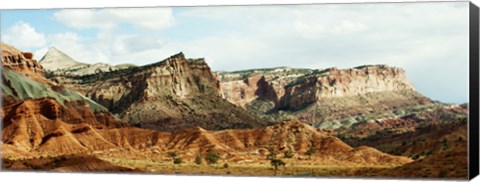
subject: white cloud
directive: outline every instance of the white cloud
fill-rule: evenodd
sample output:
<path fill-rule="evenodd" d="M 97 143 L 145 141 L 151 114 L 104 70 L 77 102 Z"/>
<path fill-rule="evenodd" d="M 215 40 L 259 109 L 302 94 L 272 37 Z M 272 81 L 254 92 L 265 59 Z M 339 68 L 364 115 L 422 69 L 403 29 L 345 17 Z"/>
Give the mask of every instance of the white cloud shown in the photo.
<path fill-rule="evenodd" d="M 267 7 L 254 10 L 258 7 L 221 7 L 216 12 L 214 8 L 198 8 L 180 15 L 194 18 L 225 22 L 233 22 L 239 27 L 245 27 L 236 33 L 241 35 L 233 37 L 221 34 L 199 40 L 186 42 L 182 45 L 166 46 L 183 48 L 184 52 L 203 53 L 203 57 L 211 57 L 210 65 L 215 70 L 235 70 L 262 67 L 283 66 L 316 68 L 337 67 L 346 68 L 366 64 L 386 64 L 406 68 L 407 74 L 417 87 L 419 91 L 434 99 L 441 99 L 448 102 L 457 102 L 466 101 L 468 97 L 468 24 L 468 2 L 446 2 L 444 3 L 425 3 L 357 4 Z M 441 79 L 448 73 L 448 79 Z"/>
<path fill-rule="evenodd" d="M 99 46 L 93 46 L 91 45 L 76 33 L 72 32 L 64 32 L 66 33 L 61 33 L 49 35 L 47 37 L 48 42 L 48 46 L 42 48 L 36 51 L 35 54 L 37 57 L 41 57 L 47 52 L 49 47 L 55 47 L 68 55 L 74 59 L 78 61 L 87 63 L 108 62 L 109 60 L 108 55 L 97 47 Z"/>
<path fill-rule="evenodd" d="M 169 27 L 174 24 L 174 19 L 171 8 L 146 8 L 124 9 L 120 9 L 111 9 L 105 10 L 105 13 L 110 15 L 116 19 L 120 22 L 129 23 L 136 25 L 142 28 L 152 29 L 156 30 L 157 29 L 161 29 Z"/>
<path fill-rule="evenodd" d="M 182 51 L 189 57 L 204 57 L 213 70 L 235 70 L 282 66 L 313 68 L 339 67 L 346 68 L 366 64 L 386 64 L 406 69 L 408 76 L 414 83 L 419 91 L 432 98 L 447 101 L 465 101 L 468 95 L 463 92 L 468 89 L 468 35 L 468 2 L 453 3 L 360 4 L 289 6 L 246 6 L 224 7 L 205 7 L 185 8 L 175 14 L 176 26 L 172 26 L 174 21 L 171 9 L 161 9 L 162 14 L 154 9 L 66 10 L 55 13 L 56 19 L 78 29 L 93 28 L 100 29 L 95 37 L 84 37 L 76 33 L 65 33 L 48 36 L 48 44 L 53 45 L 78 60 L 91 63 L 98 62 L 107 62 L 111 64 L 130 63 L 140 65 L 162 60 L 171 55 Z M 120 34 L 112 29 L 125 22 L 147 30 L 171 27 L 175 32 L 171 38 L 155 30 L 147 31 L 143 29 Z M 446 73 L 454 73 L 443 79 Z"/>
<path fill-rule="evenodd" d="M 18 48 L 24 51 L 30 51 L 30 50 L 44 46 L 46 44 L 46 40 L 45 35 L 36 31 L 34 27 L 27 23 L 20 21 L 15 24 L 11 27 L 8 28 L 5 33 L 2 33 L 2 41 L 3 41 L 9 44 L 14 45 Z"/>
<path fill-rule="evenodd" d="M 46 47 L 43 47 L 34 51 L 33 53 L 34 53 L 35 58 L 39 60 L 48 52 L 49 48 L 50 47 L 44 46 Z"/>
<path fill-rule="evenodd" d="M 352 22 L 348 20 L 344 20 L 345 21 L 341 21 L 343 22 L 339 24 L 334 26 L 332 30 L 335 33 L 352 33 L 364 30 L 368 27 L 362 23 L 354 22 Z"/>
<path fill-rule="evenodd" d="M 95 9 L 76 9 L 74 10 L 70 9 L 64 10 L 54 13 L 54 18 L 68 26 L 80 29 L 92 28 L 103 29 L 111 29 L 116 27 L 120 24 L 131 24 L 141 28 L 152 29 L 156 30 L 166 28 L 171 26 L 174 24 L 174 20 L 171 8 L 117 8 L 113 9 L 103 9 L 99 10 Z"/>

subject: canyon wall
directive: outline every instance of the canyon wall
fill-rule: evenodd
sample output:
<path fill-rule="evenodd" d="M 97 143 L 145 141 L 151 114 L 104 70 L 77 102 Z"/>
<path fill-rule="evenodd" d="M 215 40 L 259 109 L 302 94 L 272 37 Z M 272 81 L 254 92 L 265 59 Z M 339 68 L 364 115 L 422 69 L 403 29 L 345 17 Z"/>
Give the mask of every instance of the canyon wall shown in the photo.
<path fill-rule="evenodd" d="M 204 59 L 187 59 L 182 52 L 159 62 L 148 65 L 84 75 L 70 75 L 54 74 L 50 79 L 71 89 L 76 90 L 107 108 L 123 120 L 137 126 L 166 131 L 175 131 L 183 128 L 201 126 L 208 129 L 247 128 L 263 126 L 268 123 L 261 122 L 260 118 L 241 109 L 221 98 L 219 82 L 206 63 Z"/>

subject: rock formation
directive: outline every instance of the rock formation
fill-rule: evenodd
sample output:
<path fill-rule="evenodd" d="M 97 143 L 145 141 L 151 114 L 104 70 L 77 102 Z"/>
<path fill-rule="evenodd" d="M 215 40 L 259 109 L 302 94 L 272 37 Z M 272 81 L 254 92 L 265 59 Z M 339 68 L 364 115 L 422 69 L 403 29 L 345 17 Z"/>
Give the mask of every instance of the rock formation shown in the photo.
<path fill-rule="evenodd" d="M 137 126 L 168 131 L 173 131 L 185 128 L 199 126 L 209 129 L 250 128 L 267 125 L 269 122 L 262 122 L 259 118 L 228 102 L 220 97 L 219 82 L 203 59 L 186 59 L 182 52 L 157 63 L 125 69 L 84 75 L 63 75 L 55 74 L 51 79 L 60 84 L 77 91 L 106 107 L 111 112 L 116 114 L 123 120 Z"/>
<path fill-rule="evenodd" d="M 32 53 L 26 52 L 22 52 L 12 46 L 2 43 L 0 43 L 1 54 L 2 64 L 3 67 L 8 68 L 17 72 L 25 74 L 30 76 L 34 78 L 35 79 L 39 79 L 39 77 L 43 77 L 44 73 L 44 71 L 43 66 L 38 63 L 34 58 Z"/>
<path fill-rule="evenodd" d="M 43 70 L 36 60 L 32 59 L 32 55 L 21 52 L 8 45 L 2 43 L 2 62 L 4 66 L 1 68 L 2 78 L 2 92 L 3 108 L 2 113 L 5 118 L 3 118 L 2 126 L 7 127 L 13 122 L 22 122 L 22 116 L 26 114 L 25 122 L 30 122 L 39 118 L 33 117 L 39 115 L 43 117 L 55 120 L 61 118 L 68 123 L 86 123 L 95 126 L 99 125 L 106 126 L 123 126 L 124 124 L 114 117 L 102 106 L 76 92 L 70 90 L 48 80 L 43 75 Z M 22 124 L 26 126 L 30 124 Z"/>
<path fill-rule="evenodd" d="M 322 70 L 313 70 L 284 68 L 256 71 L 232 72 L 234 73 L 223 72 L 219 75 L 222 96 L 231 102 L 248 110 L 254 111 L 262 115 L 272 115 L 278 119 L 279 115 L 293 117 L 320 127 L 333 128 L 349 125 L 340 123 L 343 120 L 348 120 L 356 116 L 383 112 L 401 107 L 410 107 L 432 103 L 429 99 L 416 92 L 413 86 L 406 77 L 403 69 L 382 65 L 369 65 L 346 69 L 333 68 Z"/>
<path fill-rule="evenodd" d="M 75 60 L 66 54 L 54 47 L 51 47 L 45 55 L 41 58 L 39 62 L 46 70 L 51 71 L 59 70 L 64 69 L 72 69 L 84 66 L 88 65 L 87 64 L 79 62 Z"/>
<path fill-rule="evenodd" d="M 85 75 L 98 73 L 111 71 L 115 70 L 126 69 L 135 65 L 129 64 L 111 65 L 103 63 L 99 63 L 91 64 L 83 63 L 75 60 L 63 52 L 52 46 L 47 53 L 40 59 L 39 63 L 44 67 L 48 74 L 47 75 L 48 77 L 52 77 L 55 75 Z"/>
<path fill-rule="evenodd" d="M 214 153 L 223 161 L 240 166 L 269 166 L 269 158 L 282 157 L 297 173 L 309 172 L 322 166 L 339 166 L 339 170 L 329 171 L 341 175 L 374 175 L 401 176 L 405 173 L 426 176 L 439 176 L 459 177 L 466 176 L 466 146 L 467 105 L 456 106 L 434 102 L 418 93 L 408 81 L 403 70 L 380 65 L 341 70 L 336 69 L 318 70 L 283 68 L 213 73 L 203 59 L 188 59 L 181 53 L 151 65 L 96 72 L 75 72 L 75 66 L 49 72 L 49 79 L 44 78 L 44 69 L 34 59 L 32 54 L 19 51 L 2 43 L 2 93 L 3 104 L 0 113 L 2 124 L 2 134 L 1 141 L 3 169 L 27 170 L 117 172 L 136 172 L 151 171 L 151 166 L 163 166 L 170 160 L 167 154 L 173 151 L 186 162 L 192 164 L 196 157 Z M 112 112 L 131 125 L 125 124 L 110 113 Z M 292 154 L 294 158 L 287 158 L 286 153 Z M 269 119 L 276 120 L 276 124 L 270 123 Z M 308 149 L 316 149 L 309 155 Z"/>

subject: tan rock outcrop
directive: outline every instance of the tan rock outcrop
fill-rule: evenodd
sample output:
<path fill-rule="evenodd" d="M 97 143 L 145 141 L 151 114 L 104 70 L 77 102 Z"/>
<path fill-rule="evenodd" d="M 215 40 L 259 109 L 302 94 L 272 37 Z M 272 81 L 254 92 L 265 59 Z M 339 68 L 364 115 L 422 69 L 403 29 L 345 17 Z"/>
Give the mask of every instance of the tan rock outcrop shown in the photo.
<path fill-rule="evenodd" d="M 3 66 L 22 73 L 33 76 L 33 75 L 43 77 L 44 71 L 43 67 L 35 60 L 32 53 L 26 52 L 22 52 L 12 46 L 2 43 L 0 43 L 1 54 L 2 64 Z"/>
<path fill-rule="evenodd" d="M 373 115 L 401 108 L 415 107 L 419 105 L 430 104 L 432 101 L 415 91 L 414 87 L 407 78 L 404 69 L 383 65 L 369 65 L 346 69 L 331 68 L 323 70 L 316 70 L 285 68 L 279 68 L 230 72 L 220 72 L 219 77 L 222 95 L 228 101 L 245 109 L 263 116 L 272 117 L 275 121 L 293 118 L 312 124 L 318 127 L 335 128 L 352 124 L 357 116 Z"/>
<path fill-rule="evenodd" d="M 348 69 L 343 69 L 331 68 L 305 78 L 285 87 L 286 93 L 279 107 L 284 108 L 300 109 L 304 107 L 308 104 L 313 103 L 321 99 L 339 97 L 347 97 L 361 95 L 378 92 L 391 92 L 408 90 L 409 91 L 414 91 L 414 87 L 407 78 L 403 69 L 381 65 L 375 66 L 365 66 Z"/>
<path fill-rule="evenodd" d="M 173 131 L 188 127 L 200 126 L 209 129 L 242 128 L 256 127 L 266 125 L 259 118 L 228 102 L 220 97 L 219 82 L 206 63 L 204 59 L 187 59 L 182 52 L 160 62 L 148 65 L 94 74 L 77 76 L 71 75 L 55 75 L 52 79 L 68 88 L 79 91 L 88 97 L 106 107 L 112 112 L 116 114 L 123 120 L 137 126 L 169 131 Z"/>

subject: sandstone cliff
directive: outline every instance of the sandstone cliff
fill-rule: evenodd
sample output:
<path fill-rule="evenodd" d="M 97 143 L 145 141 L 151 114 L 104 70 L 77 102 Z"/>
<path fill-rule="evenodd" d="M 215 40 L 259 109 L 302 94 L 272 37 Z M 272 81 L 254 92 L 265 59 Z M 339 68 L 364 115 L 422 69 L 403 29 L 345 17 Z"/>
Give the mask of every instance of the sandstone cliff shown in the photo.
<path fill-rule="evenodd" d="M 256 100 L 262 100 L 272 102 L 277 105 L 280 100 L 286 93 L 285 86 L 290 83 L 307 74 L 311 74 L 314 70 L 304 69 L 296 69 L 281 67 L 280 68 L 264 69 L 230 72 L 218 72 L 218 78 L 220 81 L 220 88 L 222 97 L 235 104 L 244 108 Z"/>
<path fill-rule="evenodd" d="M 376 66 L 365 66 L 341 70 L 336 68 L 332 68 L 320 71 L 311 75 L 307 75 L 303 78 L 289 84 L 285 86 L 286 93 L 281 101 L 280 108 L 291 109 L 297 110 L 317 101 L 323 99 L 355 96 L 378 92 L 414 91 L 414 87 L 407 79 L 404 70 L 399 68 L 389 67 L 382 65 L 378 65 Z"/>
<path fill-rule="evenodd" d="M 118 115 L 121 119 L 137 126 L 162 130 L 172 131 L 184 128 L 199 126 L 209 129 L 244 128 L 249 128 L 263 126 L 267 124 L 254 115 L 233 105 L 220 97 L 219 82 L 203 59 L 186 59 L 182 52 L 160 62 L 148 65 L 85 75 L 54 75 L 51 79 L 81 93 L 104 106 L 110 111 Z"/>
<path fill-rule="evenodd" d="M 12 46 L 2 43 L 0 43 L 1 54 L 2 64 L 3 67 L 8 68 L 17 72 L 25 74 L 35 79 L 43 81 L 44 70 L 42 66 L 35 60 L 32 53 L 27 52 L 23 52 L 17 49 Z"/>
<path fill-rule="evenodd" d="M 2 76 L 1 94 L 2 98 L 2 109 L 4 116 L 2 126 L 4 127 L 10 124 L 9 122 L 22 122 L 17 120 L 20 114 L 31 115 L 29 119 L 35 119 L 35 117 L 40 115 L 44 117 L 55 118 L 66 117 L 67 122 L 72 123 L 79 123 L 84 122 L 94 125 L 101 125 L 124 126 L 118 119 L 114 118 L 104 107 L 98 104 L 76 92 L 65 88 L 61 85 L 52 82 L 44 77 L 44 71 L 41 65 L 34 59 L 30 53 L 23 53 L 11 46 L 1 43 L 2 55 L 2 63 L 4 66 L 0 69 Z M 27 107 L 28 111 L 21 109 L 17 112 L 16 110 L 22 107 Z M 6 119 L 14 119 L 8 122 Z"/>
<path fill-rule="evenodd" d="M 93 73 L 87 72 L 76 72 L 77 66 L 52 72 L 50 79 L 55 82 L 77 91 L 106 107 L 125 121 L 138 126 L 170 131 L 188 127 L 202 126 L 209 129 L 243 128 L 256 127 L 294 118 L 321 128 L 330 128 L 347 127 L 354 123 L 393 114 L 398 109 L 431 104 L 431 100 L 416 92 L 413 85 L 408 81 L 404 69 L 382 65 L 369 65 L 346 69 L 333 68 L 322 70 L 298 69 L 282 67 L 269 69 L 257 69 L 244 71 L 212 73 L 204 59 L 188 59 L 181 53 L 157 63 L 143 66 L 107 70 Z M 242 108 L 233 107 L 230 103 Z"/>
<path fill-rule="evenodd" d="M 253 71 L 234 72 L 230 73 L 226 72 L 219 73 L 222 96 L 230 102 L 263 116 L 272 117 L 276 120 L 282 120 L 286 118 L 295 118 L 322 128 L 336 128 L 349 125 L 364 119 L 358 117 L 369 117 L 373 115 L 391 112 L 399 108 L 413 107 L 432 103 L 429 99 L 416 92 L 413 85 L 408 80 L 403 69 L 382 65 L 369 65 L 346 69 L 333 68 L 322 70 L 316 70 L 281 68 Z"/>

